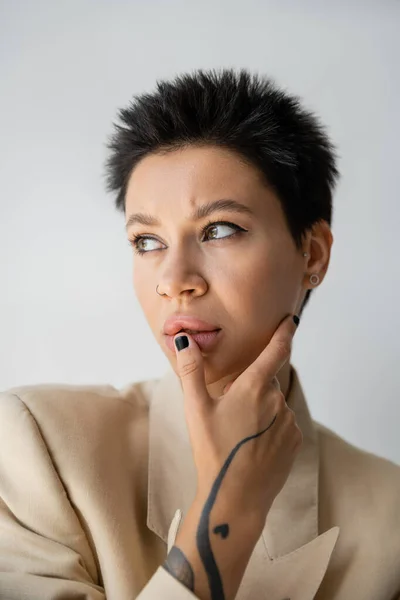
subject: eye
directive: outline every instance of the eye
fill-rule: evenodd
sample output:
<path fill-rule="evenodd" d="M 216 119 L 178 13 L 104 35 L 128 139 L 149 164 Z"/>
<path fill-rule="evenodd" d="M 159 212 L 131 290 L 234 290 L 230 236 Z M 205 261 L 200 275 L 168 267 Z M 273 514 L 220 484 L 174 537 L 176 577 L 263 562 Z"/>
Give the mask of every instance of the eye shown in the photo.
<path fill-rule="evenodd" d="M 231 238 L 238 234 L 247 231 L 239 226 L 233 223 L 225 221 L 220 221 L 214 222 L 210 221 L 201 230 L 202 236 L 208 231 L 214 231 L 220 228 L 228 228 L 234 229 L 234 233 L 220 237 L 216 237 L 213 235 L 208 239 L 212 240 L 217 240 L 227 238 Z M 157 239 L 151 236 L 143 235 L 135 235 L 129 240 L 129 244 L 134 248 L 135 253 L 141 255 L 160 250 L 160 247 L 153 250 L 148 250 L 140 248 L 139 244 L 148 240 L 158 241 Z"/>
<path fill-rule="evenodd" d="M 202 228 L 201 232 L 203 235 L 208 231 L 216 230 L 224 227 L 229 229 L 230 228 L 236 230 L 233 234 L 222 236 L 222 239 L 227 237 L 232 237 L 240 231 L 246 231 L 238 226 L 232 223 L 224 221 L 218 221 L 216 222 L 209 222 Z M 208 239 L 221 239 L 214 236 L 212 236 Z"/>

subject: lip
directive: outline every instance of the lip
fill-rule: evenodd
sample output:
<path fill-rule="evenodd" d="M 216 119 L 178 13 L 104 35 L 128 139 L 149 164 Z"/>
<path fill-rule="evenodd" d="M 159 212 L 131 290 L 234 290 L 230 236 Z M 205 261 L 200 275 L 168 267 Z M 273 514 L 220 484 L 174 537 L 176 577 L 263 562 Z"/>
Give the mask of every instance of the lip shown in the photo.
<path fill-rule="evenodd" d="M 192 330 L 199 332 L 209 332 L 222 329 L 217 325 L 204 321 L 194 316 L 175 313 L 177 314 L 172 315 L 165 321 L 162 333 L 169 336 L 173 336 L 183 329 Z M 189 334 L 194 336 L 195 334 Z"/>
<path fill-rule="evenodd" d="M 194 340 L 198 345 L 201 351 L 204 352 L 211 351 L 215 345 L 219 340 L 222 334 L 222 329 L 218 329 L 213 331 L 203 331 L 196 334 L 189 334 Z M 176 352 L 174 343 L 174 339 L 175 335 L 168 335 L 164 335 L 167 347 L 175 354 Z"/>

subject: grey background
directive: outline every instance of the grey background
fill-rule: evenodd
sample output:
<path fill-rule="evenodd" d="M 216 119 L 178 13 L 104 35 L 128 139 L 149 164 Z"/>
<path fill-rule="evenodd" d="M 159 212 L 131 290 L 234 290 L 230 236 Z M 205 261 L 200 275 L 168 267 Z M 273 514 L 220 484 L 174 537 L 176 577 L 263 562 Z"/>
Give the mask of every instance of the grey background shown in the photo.
<path fill-rule="evenodd" d="M 118 107 L 126 105 L 133 94 L 153 89 L 156 80 L 199 67 L 241 66 L 271 74 L 281 86 L 301 96 L 307 106 L 319 113 L 339 149 L 342 178 L 336 194 L 333 229 L 335 239 L 329 273 L 307 307 L 295 341 L 292 361 L 300 375 L 313 416 L 356 445 L 400 463 L 399 417 L 400 385 L 399 307 L 400 303 L 398 158 L 399 120 L 399 2 L 349 3 L 266 1 L 98 1 L 28 2 L 15 0 L 0 3 L 0 389 L 23 384 L 51 382 L 76 383 L 110 383 L 118 387 L 134 381 L 160 376 L 170 366 L 145 320 L 134 295 L 131 280 L 131 253 L 124 232 L 124 218 L 113 209 L 113 199 L 105 194 L 102 176 L 105 142 Z"/>

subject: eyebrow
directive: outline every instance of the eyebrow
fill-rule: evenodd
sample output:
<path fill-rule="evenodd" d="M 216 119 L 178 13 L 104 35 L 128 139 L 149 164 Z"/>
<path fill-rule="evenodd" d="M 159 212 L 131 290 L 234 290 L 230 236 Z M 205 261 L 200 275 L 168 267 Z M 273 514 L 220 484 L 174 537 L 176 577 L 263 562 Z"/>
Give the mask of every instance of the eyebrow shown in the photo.
<path fill-rule="evenodd" d="M 209 202 L 196 208 L 190 218 L 194 221 L 202 219 L 210 215 L 215 212 L 220 211 L 236 212 L 254 215 L 253 211 L 247 206 L 235 200 L 229 199 L 220 199 L 218 200 Z M 128 219 L 126 225 L 127 230 L 132 224 L 137 223 L 147 226 L 161 226 L 161 223 L 159 219 L 151 215 L 144 213 L 133 213 Z"/>

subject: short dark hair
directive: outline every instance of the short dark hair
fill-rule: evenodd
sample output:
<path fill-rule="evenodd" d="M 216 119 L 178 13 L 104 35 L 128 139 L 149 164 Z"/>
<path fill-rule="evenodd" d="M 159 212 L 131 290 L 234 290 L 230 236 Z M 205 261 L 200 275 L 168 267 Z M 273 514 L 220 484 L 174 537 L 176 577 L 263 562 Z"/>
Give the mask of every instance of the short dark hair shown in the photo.
<path fill-rule="evenodd" d="M 298 250 L 302 247 L 303 236 L 317 221 L 325 220 L 330 226 L 332 219 L 332 194 L 339 174 L 336 165 L 335 149 L 316 116 L 303 108 L 298 97 L 284 92 L 268 77 L 242 69 L 225 68 L 206 70 L 200 69 L 176 76 L 174 80 L 156 80 L 156 91 L 134 96 L 128 107 L 119 109 L 118 114 L 122 124 L 115 124 L 107 143 L 110 153 L 106 161 L 105 171 L 107 192 L 116 192 L 116 208 L 125 212 L 125 197 L 129 177 L 140 160 L 152 153 L 164 153 L 192 145 L 207 145 L 223 147 L 232 150 L 245 161 L 257 167 L 267 183 L 275 192 L 281 204 L 289 230 Z M 308 289 L 300 314 L 308 301 L 312 291 Z"/>

